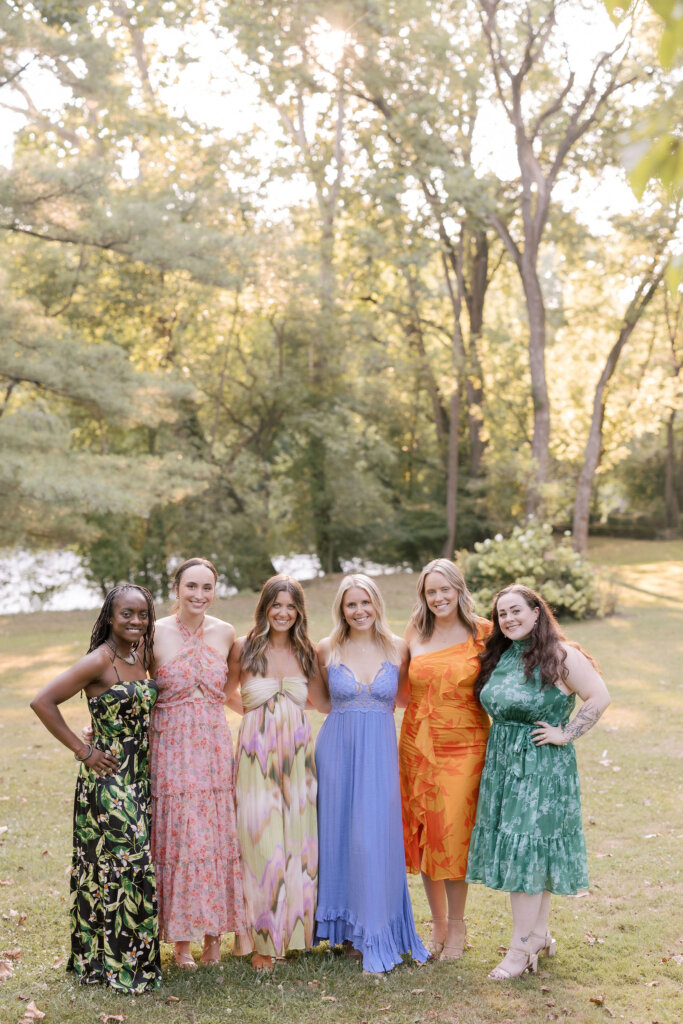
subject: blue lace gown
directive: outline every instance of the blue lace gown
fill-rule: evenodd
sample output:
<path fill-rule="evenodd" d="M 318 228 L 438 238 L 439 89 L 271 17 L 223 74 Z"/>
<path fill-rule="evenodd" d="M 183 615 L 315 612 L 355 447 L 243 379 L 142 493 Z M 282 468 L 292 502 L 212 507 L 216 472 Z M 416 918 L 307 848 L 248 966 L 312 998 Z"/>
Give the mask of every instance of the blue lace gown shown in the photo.
<path fill-rule="evenodd" d="M 423 963 L 429 956 L 416 931 L 406 877 L 402 829 L 397 744 L 393 710 L 398 681 L 398 667 L 385 661 L 368 687 L 360 684 L 345 665 L 330 666 L 328 673 L 332 709 L 319 734 L 316 747 L 318 787 L 319 881 L 315 942 L 328 939 L 331 946 L 348 940 L 362 953 L 364 971 L 385 972 L 402 962 L 402 955 L 411 952 L 413 959 Z"/>

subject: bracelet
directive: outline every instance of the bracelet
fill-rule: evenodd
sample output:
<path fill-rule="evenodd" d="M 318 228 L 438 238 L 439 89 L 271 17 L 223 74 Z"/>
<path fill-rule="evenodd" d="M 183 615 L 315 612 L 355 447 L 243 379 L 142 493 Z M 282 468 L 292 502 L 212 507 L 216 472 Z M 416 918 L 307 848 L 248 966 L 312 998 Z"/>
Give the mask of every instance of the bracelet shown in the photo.
<path fill-rule="evenodd" d="M 76 761 L 81 762 L 85 762 L 92 755 L 94 748 L 93 744 L 89 744 L 88 747 L 89 747 L 88 752 L 85 756 L 79 757 L 77 753 L 74 753 L 74 757 Z"/>

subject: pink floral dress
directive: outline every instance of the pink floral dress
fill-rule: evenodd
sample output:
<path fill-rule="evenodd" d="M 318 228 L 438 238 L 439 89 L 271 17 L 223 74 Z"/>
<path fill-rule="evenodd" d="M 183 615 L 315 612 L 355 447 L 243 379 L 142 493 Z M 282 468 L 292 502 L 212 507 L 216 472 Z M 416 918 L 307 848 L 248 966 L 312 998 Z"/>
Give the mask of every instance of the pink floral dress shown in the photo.
<path fill-rule="evenodd" d="M 175 620 L 184 639 L 181 651 L 157 670 L 158 699 L 152 715 L 150 739 L 152 831 L 151 847 L 157 882 L 160 937 L 167 942 L 201 940 L 203 936 L 245 931 L 244 902 L 237 840 L 233 783 L 233 744 L 223 705 L 227 665 L 225 657 L 203 640 L 203 625 L 193 634 L 179 619 Z"/>

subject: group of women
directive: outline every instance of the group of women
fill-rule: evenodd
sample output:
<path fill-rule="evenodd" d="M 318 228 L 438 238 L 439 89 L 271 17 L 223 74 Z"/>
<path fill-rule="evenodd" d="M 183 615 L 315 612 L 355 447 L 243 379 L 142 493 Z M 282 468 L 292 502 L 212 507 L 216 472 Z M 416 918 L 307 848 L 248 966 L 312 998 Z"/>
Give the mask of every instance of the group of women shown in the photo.
<path fill-rule="evenodd" d="M 415 961 L 459 959 L 466 947 L 465 905 L 468 881 L 510 892 L 514 931 L 506 957 L 488 976 L 500 980 L 535 970 L 539 954 L 556 952 L 547 926 L 551 893 L 575 893 L 588 884 L 573 740 L 593 726 L 610 700 L 590 656 L 565 640 L 544 600 L 516 583 L 495 598 L 490 622 L 477 616 L 460 570 L 446 558 L 431 561 L 419 575 L 418 598 L 404 641 L 389 630 L 381 594 L 373 580 L 360 573 L 343 578 L 333 605 L 333 631 L 315 649 L 309 638 L 303 590 L 297 581 L 281 574 L 265 582 L 250 632 L 236 641 L 233 627 L 207 613 L 218 581 L 214 566 L 196 557 L 180 565 L 174 576 L 175 613 L 156 622 L 150 593 L 127 583 L 109 593 L 93 629 L 88 655 L 44 687 L 31 704 L 45 725 L 81 762 L 75 797 L 70 969 L 84 982 L 104 982 L 121 991 L 140 992 L 160 984 L 159 938 L 172 943 L 179 968 L 196 968 L 189 943 L 203 941 L 202 963 L 218 963 L 222 934 L 235 932 L 235 954 L 251 953 L 254 968 L 270 970 L 276 959 L 326 940 L 361 960 L 364 972 L 381 975 L 410 953 Z M 405 870 L 421 873 L 433 921 L 427 949 L 416 932 Z M 58 706 L 81 690 L 87 697 L 93 728 L 82 737 L 70 730 Z M 224 703 L 242 713 L 234 760 Z M 314 750 L 306 705 L 327 714 Z M 406 705 L 398 749 L 393 709 Z M 585 703 L 570 722 L 576 693 Z"/>

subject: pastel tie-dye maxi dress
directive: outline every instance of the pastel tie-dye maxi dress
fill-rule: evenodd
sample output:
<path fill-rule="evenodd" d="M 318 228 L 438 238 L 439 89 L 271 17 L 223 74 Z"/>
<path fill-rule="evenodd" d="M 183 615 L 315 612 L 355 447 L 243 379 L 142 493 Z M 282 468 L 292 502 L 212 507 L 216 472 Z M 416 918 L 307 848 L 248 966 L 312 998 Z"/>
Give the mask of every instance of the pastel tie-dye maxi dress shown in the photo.
<path fill-rule="evenodd" d="M 307 697 L 307 681 L 302 677 L 279 679 L 254 677 L 242 684 L 241 697 L 245 713 L 239 730 L 235 763 L 235 790 L 238 832 L 248 933 L 256 953 L 266 956 L 283 956 L 289 950 L 306 950 L 312 946 L 317 892 L 318 858 L 316 803 L 317 787 L 311 726 L 304 712 Z"/>

